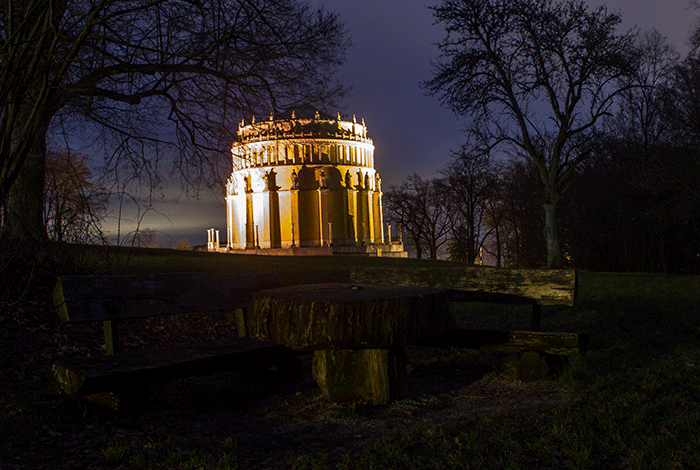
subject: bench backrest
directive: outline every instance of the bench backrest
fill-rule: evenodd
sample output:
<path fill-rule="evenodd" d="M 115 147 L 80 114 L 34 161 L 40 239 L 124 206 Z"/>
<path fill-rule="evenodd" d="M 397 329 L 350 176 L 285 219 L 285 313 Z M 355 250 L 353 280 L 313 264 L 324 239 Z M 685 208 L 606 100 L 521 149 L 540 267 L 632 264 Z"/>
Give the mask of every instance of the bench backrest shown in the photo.
<path fill-rule="evenodd" d="M 487 302 L 574 306 L 577 286 L 576 271 L 559 269 L 512 269 L 481 266 L 459 266 L 461 267 L 399 268 L 354 268 L 351 272 L 351 281 L 358 283 L 381 284 L 438 288 L 446 290 L 451 300 L 466 300 Z"/>
<path fill-rule="evenodd" d="M 65 322 L 84 322 L 117 320 L 193 312 L 224 311 L 248 307 L 255 292 L 262 290 L 281 286 L 278 273 L 256 273 L 234 274 L 206 273 L 162 273 L 158 274 L 120 276 L 63 276 L 59 278 L 54 290 L 54 306 L 59 317 Z"/>

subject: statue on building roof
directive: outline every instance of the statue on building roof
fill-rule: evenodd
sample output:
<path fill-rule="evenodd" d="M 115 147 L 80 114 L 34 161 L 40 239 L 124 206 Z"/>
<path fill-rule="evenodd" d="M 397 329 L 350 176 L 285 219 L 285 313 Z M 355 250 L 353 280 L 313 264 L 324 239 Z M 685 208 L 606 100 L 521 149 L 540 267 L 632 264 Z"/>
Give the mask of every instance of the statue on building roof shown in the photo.
<path fill-rule="evenodd" d="M 278 189 L 276 185 L 276 173 L 274 169 L 269 170 L 271 171 L 265 173 L 265 190 L 270 191 L 275 191 Z"/>
<path fill-rule="evenodd" d="M 245 184 L 245 190 L 247 193 L 251 193 L 252 191 L 251 176 L 249 172 L 244 178 Z"/>

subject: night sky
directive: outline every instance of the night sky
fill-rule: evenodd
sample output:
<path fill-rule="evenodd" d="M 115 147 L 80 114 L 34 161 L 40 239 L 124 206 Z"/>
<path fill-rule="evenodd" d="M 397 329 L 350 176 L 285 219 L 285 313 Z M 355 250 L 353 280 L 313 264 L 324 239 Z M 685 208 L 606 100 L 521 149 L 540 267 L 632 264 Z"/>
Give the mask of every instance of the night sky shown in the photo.
<path fill-rule="evenodd" d="M 312 0 L 312 5 L 322 5 L 327 11 L 338 12 L 347 29 L 353 45 L 347 52 L 347 61 L 340 71 L 342 81 L 353 88 L 343 111 L 365 120 L 369 135 L 375 143 L 375 167 L 382 177 L 384 189 L 402 183 L 412 172 L 428 178 L 435 176 L 449 159 L 451 151 L 458 150 L 464 139 L 461 130 L 463 126 L 450 111 L 441 107 L 438 98 L 426 96 L 420 86 L 421 82 L 431 78 L 431 59 L 437 59 L 438 51 L 435 45 L 444 35 L 442 27 L 433 25 L 432 12 L 426 8 L 438 1 L 414 0 Z M 167 192 L 168 196 L 162 199 L 156 207 L 160 213 L 149 214 L 140 225 L 159 231 L 158 242 L 187 238 L 192 245 L 206 244 L 206 228 L 213 227 L 221 230 L 221 242 L 225 243 L 225 209 L 222 194 L 218 201 L 206 194 L 198 201 L 170 195 L 176 192 Z M 688 50 L 685 41 L 698 13 L 687 9 L 688 0 L 588 0 L 591 7 L 607 4 L 608 8 L 622 13 L 624 30 L 639 26 L 642 30 L 657 28 L 684 55 Z M 116 230 L 113 218 L 109 218 L 102 227 L 113 234 Z M 128 231 L 128 220 L 122 219 L 122 231 Z"/>

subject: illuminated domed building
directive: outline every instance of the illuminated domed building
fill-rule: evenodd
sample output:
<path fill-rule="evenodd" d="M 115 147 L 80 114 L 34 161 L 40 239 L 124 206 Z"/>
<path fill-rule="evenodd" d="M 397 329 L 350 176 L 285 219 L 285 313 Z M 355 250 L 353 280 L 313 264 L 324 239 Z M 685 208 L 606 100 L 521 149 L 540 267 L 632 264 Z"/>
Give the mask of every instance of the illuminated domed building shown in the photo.
<path fill-rule="evenodd" d="M 227 246 L 229 250 L 264 249 L 277 253 L 294 254 L 313 251 L 337 254 L 363 254 L 373 256 L 406 256 L 401 243 L 386 239 L 383 222 L 381 180 L 374 168 L 374 146 L 364 122 L 348 121 L 321 114 L 315 110 L 301 109 L 263 121 L 241 122 L 232 150 L 233 171 L 226 185 L 227 219 Z"/>

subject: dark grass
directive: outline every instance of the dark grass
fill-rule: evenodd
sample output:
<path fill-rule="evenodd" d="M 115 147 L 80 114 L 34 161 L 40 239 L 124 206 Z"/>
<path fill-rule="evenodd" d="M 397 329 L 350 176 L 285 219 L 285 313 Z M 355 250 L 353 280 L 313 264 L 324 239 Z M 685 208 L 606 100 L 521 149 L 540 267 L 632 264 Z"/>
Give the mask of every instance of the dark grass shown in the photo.
<path fill-rule="evenodd" d="M 562 389 L 569 399 L 556 409 L 507 413 L 448 426 L 426 426 L 411 432 L 393 434 L 341 455 L 291 453 L 282 461 L 267 462 L 270 468 L 325 469 L 511 468 L 640 469 L 700 468 L 700 278 L 656 275 L 580 273 L 576 308 L 543 307 L 542 330 L 590 333 L 590 349 L 585 357 L 572 358 L 564 371 L 542 382 L 543 387 Z M 20 381 L 3 384 L 0 393 L 0 438 L 7 438 L 17 445 L 27 441 L 38 450 L 47 433 L 65 433 L 70 429 L 76 442 L 73 460 L 76 468 L 246 468 L 246 449 L 241 449 L 234 437 L 183 439 L 165 431 L 151 435 L 110 433 L 92 445 L 81 442 L 82 431 L 64 421 L 76 403 L 57 398 L 49 380 L 29 370 Z M 324 257 L 288 258 L 147 250 L 114 251 L 95 248 L 80 251 L 57 263 L 59 273 L 130 273 L 189 271 L 224 272 L 281 272 L 284 283 L 348 282 L 351 267 L 428 265 L 443 266 L 443 261 Z M 487 304 L 453 304 L 459 325 L 480 328 L 529 329 L 530 309 L 525 306 L 498 306 Z M 49 340 L 55 323 L 27 323 L 26 341 L 35 341 L 36 351 L 56 347 L 60 340 Z M 493 372 L 501 380 L 515 380 L 513 356 L 504 355 L 504 365 Z M 8 307 L 2 312 L 2 321 L 21 323 L 21 314 Z M 18 292 L 31 285 L 31 275 L 18 278 Z M 364 419 L 361 411 L 347 410 L 354 419 Z M 19 368 L 27 358 L 17 357 Z"/>

